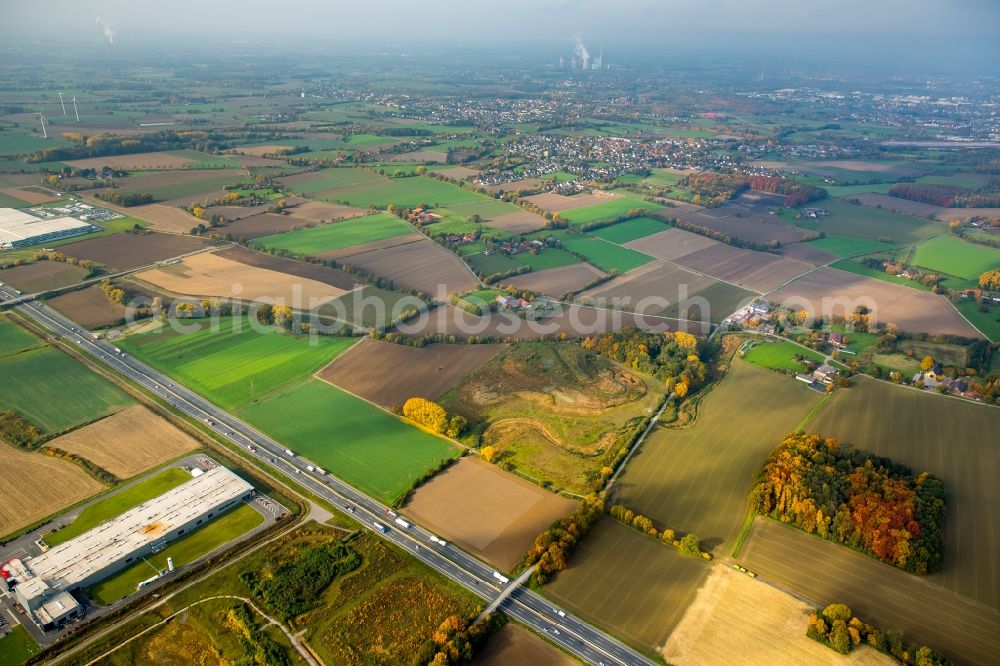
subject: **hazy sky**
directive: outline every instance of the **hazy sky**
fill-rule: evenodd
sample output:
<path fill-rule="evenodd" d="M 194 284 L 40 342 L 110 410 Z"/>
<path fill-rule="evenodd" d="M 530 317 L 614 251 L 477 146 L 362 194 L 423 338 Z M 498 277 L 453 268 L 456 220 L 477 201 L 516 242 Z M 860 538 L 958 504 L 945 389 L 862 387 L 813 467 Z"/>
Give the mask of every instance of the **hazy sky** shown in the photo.
<path fill-rule="evenodd" d="M 277 39 L 307 36 L 320 44 L 346 41 L 379 40 L 432 42 L 442 44 L 533 42 L 558 46 L 580 33 L 589 44 L 648 45 L 656 50 L 717 51 L 724 48 L 736 51 L 765 50 L 786 55 L 857 50 L 906 57 L 980 58 L 995 65 L 1000 59 L 1000 0 L 490 0 L 276 0 L 169 0 L 153 2 L 146 0 L 0 0 L 0 36 L 18 39 L 67 37 L 98 41 L 106 27 L 120 45 L 134 45 L 157 39 L 169 40 L 212 37 L 215 43 L 244 39 Z M 301 47 L 310 43 L 295 40 L 290 42 Z"/>

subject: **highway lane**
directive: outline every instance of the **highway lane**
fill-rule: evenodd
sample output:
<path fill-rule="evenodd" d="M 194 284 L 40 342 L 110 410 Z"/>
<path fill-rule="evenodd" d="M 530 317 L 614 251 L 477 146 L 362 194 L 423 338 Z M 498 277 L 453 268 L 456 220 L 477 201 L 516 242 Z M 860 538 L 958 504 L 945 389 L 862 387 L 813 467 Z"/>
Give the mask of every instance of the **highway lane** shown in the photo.
<path fill-rule="evenodd" d="M 402 548 L 436 570 L 461 584 L 489 602 L 499 594 L 499 583 L 493 576 L 493 568 L 451 544 L 443 545 L 432 540 L 432 533 L 413 523 L 408 529 L 396 525 L 390 509 L 334 476 L 307 470 L 313 463 L 298 456 L 287 456 L 285 447 L 154 369 L 118 350 L 105 340 L 96 340 L 77 324 L 39 302 L 32 300 L 15 305 L 18 311 L 75 344 L 84 352 L 166 400 L 176 409 L 205 423 L 223 437 L 243 448 L 265 465 L 270 465 L 293 478 L 311 491 L 350 513 L 369 529 Z M 600 664 L 648 665 L 654 662 L 590 625 L 578 619 L 526 588 L 520 588 L 501 604 L 501 608 L 507 613 L 589 663 Z M 0 287 L 2 295 L 12 297 L 9 287 Z M 376 529 L 376 521 L 386 527 L 385 533 Z"/>

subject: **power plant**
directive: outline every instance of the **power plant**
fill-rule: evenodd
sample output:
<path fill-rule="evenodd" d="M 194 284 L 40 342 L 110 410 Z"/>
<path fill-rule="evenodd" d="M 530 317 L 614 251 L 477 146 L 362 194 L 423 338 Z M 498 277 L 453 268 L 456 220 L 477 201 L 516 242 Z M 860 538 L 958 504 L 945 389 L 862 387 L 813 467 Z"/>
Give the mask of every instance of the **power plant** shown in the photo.
<path fill-rule="evenodd" d="M 603 44 L 601 45 L 599 54 L 596 58 L 592 57 L 589 51 L 583 42 L 581 37 L 576 36 L 574 50 L 569 62 L 569 69 L 592 70 L 600 70 L 606 68 L 603 56 Z M 567 62 L 565 57 L 559 57 L 559 65 L 560 69 L 566 68 Z"/>

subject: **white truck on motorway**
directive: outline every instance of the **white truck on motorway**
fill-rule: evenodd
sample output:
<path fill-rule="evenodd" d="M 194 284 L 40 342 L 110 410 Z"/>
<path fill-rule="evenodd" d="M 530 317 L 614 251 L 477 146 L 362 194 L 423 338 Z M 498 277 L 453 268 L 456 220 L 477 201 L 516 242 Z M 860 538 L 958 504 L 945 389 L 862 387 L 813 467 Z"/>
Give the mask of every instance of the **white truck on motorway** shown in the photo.
<path fill-rule="evenodd" d="M 409 529 L 410 525 L 407 521 L 402 518 L 396 518 L 394 522 L 405 529 Z"/>
<path fill-rule="evenodd" d="M 430 538 L 431 541 L 438 544 L 442 546 L 442 547 L 447 545 L 447 542 L 434 535 L 431 535 Z"/>
<path fill-rule="evenodd" d="M 295 457 L 295 454 L 290 449 L 286 449 L 284 452 L 287 456 L 291 457 Z"/>
<path fill-rule="evenodd" d="M 389 531 L 388 530 L 387 526 L 377 521 L 373 521 L 373 524 L 376 530 L 383 534 Z"/>
<path fill-rule="evenodd" d="M 503 575 L 499 571 L 494 570 L 492 575 L 502 584 L 506 584 L 509 583 L 509 578 Z"/>

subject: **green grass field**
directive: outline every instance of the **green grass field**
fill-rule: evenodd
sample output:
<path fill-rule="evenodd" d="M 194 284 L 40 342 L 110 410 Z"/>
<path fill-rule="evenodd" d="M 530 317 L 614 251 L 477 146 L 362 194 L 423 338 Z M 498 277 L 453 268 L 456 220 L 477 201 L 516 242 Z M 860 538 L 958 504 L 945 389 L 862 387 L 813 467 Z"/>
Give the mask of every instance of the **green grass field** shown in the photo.
<path fill-rule="evenodd" d="M 372 215 L 350 219 L 339 222 L 264 237 L 253 241 L 255 246 L 286 250 L 295 253 L 314 255 L 331 250 L 344 248 L 408 234 L 414 231 L 413 227 L 405 221 L 389 213 L 377 213 Z"/>
<path fill-rule="evenodd" d="M 979 275 L 989 270 L 1000 268 L 1000 250 L 982 245 L 970 243 L 953 236 L 937 238 L 917 246 L 912 262 L 916 266 L 962 279 L 963 284 L 952 288 L 977 287 Z"/>
<path fill-rule="evenodd" d="M 0 358 L 38 347 L 43 343 L 39 339 L 5 317 L 0 317 Z"/>
<path fill-rule="evenodd" d="M 118 492 L 112 494 L 85 508 L 71 524 L 45 536 L 44 542 L 51 547 L 64 543 L 88 531 L 96 526 L 164 493 L 192 479 L 191 474 L 182 468 L 173 467 Z"/>
<path fill-rule="evenodd" d="M 0 132 L 0 156 L 9 156 L 26 155 L 43 149 L 61 147 L 69 145 L 67 141 L 54 137 L 47 139 L 42 138 L 39 134 L 30 133 L 15 129 L 5 129 Z"/>
<path fill-rule="evenodd" d="M 653 257 L 631 249 L 622 247 L 611 242 L 587 236 L 568 236 L 561 240 L 563 247 L 582 255 L 592 264 L 607 272 L 614 270 L 623 273 L 643 265 L 653 260 Z"/>
<path fill-rule="evenodd" d="M 580 263 L 580 259 L 569 252 L 560 248 L 544 248 L 537 255 L 533 255 L 528 252 L 522 252 L 510 257 L 516 264 L 530 267 L 533 271 L 541 270 L 571 265 Z"/>
<path fill-rule="evenodd" d="M 225 409 L 235 409 L 293 382 L 300 381 L 318 370 L 356 341 L 350 338 L 296 336 L 273 329 L 256 330 L 243 318 L 222 319 L 219 330 L 215 331 L 206 323 L 193 332 L 185 333 L 168 330 L 131 336 L 122 341 L 119 346 L 205 396 Z"/>
<path fill-rule="evenodd" d="M 370 182 L 383 182 L 389 180 L 381 176 L 362 169 L 348 168 L 330 168 L 316 172 L 323 177 L 311 181 L 289 185 L 290 190 L 300 194 L 309 195 L 315 192 L 348 187 Z"/>
<path fill-rule="evenodd" d="M 611 219 L 626 214 L 630 209 L 641 208 L 649 210 L 658 210 L 664 208 L 661 205 L 644 201 L 639 197 L 621 195 L 599 204 L 561 212 L 559 215 L 573 226 L 581 226 L 587 224 Z"/>
<path fill-rule="evenodd" d="M 802 382 L 753 365 L 736 357 L 720 383 L 701 399 L 695 423 L 681 430 L 662 424 L 654 429 L 625 469 L 619 485 L 619 502 L 653 519 L 659 529 L 667 527 L 681 533 L 692 532 L 702 538 L 702 548 L 720 554 L 726 551 L 738 533 L 746 515 L 746 498 L 754 474 L 768 453 L 809 411 L 822 397 Z"/>
<path fill-rule="evenodd" d="M 194 169 L 233 168 L 242 168 L 239 163 L 223 155 L 216 155 L 194 150 L 178 150 L 174 151 L 167 151 L 167 154 L 192 160 L 192 163 L 185 165 L 185 168 Z"/>
<path fill-rule="evenodd" d="M 153 195 L 154 201 L 162 201 L 206 193 L 212 198 L 211 193 L 216 191 L 221 198 L 225 186 L 239 183 L 243 178 L 239 175 L 212 175 L 196 180 L 190 180 L 172 183 L 168 176 L 164 176 L 164 184 L 152 186 L 132 186 L 127 178 L 122 180 L 120 188 L 115 192 L 123 195 L 130 194 L 149 193 Z"/>
<path fill-rule="evenodd" d="M 825 238 L 809 241 L 807 245 L 842 257 L 888 249 L 892 246 L 880 242 L 853 237 L 833 234 L 828 234 Z"/>
<path fill-rule="evenodd" d="M 792 358 L 796 354 L 819 363 L 823 363 L 823 355 L 790 342 L 757 342 L 743 359 L 760 367 L 773 370 L 778 369 L 784 369 L 796 372 L 804 372 L 805 368 L 801 363 Z"/>
<path fill-rule="evenodd" d="M 795 221 L 798 225 L 811 229 L 824 231 L 828 235 L 848 236 L 877 242 L 880 238 L 890 238 L 893 244 L 904 244 L 916 242 L 933 236 L 947 233 L 947 226 L 943 223 L 872 207 L 858 206 L 832 199 L 823 200 L 822 206 L 830 211 L 830 216 L 816 221 L 811 220 Z"/>
<path fill-rule="evenodd" d="M 62 352 L 46 346 L 0 359 L 0 375 L 6 379 L 0 384 L 0 404 L 24 416 L 46 433 L 55 434 L 116 412 L 135 403 L 132 399 L 109 382 Z"/>
<path fill-rule="evenodd" d="M 969 299 L 961 298 L 956 302 L 956 306 L 960 313 L 993 342 L 1000 342 L 1000 306 L 987 306 L 986 312 L 980 311 L 980 305 Z"/>
<path fill-rule="evenodd" d="M 20 666 L 39 651 L 39 645 L 20 624 L 14 626 L 11 632 L 0 639 L 0 666 Z"/>
<path fill-rule="evenodd" d="M 483 253 L 466 256 L 466 260 L 474 271 L 486 276 L 498 273 L 503 273 L 518 268 L 521 264 L 507 256 L 498 254 L 488 255 Z M 576 263 L 575 257 L 571 263 Z"/>
<path fill-rule="evenodd" d="M 608 630 L 648 655 L 654 656 L 677 624 L 711 569 L 710 565 L 700 559 L 682 556 L 678 551 L 610 518 L 602 518 L 574 553 L 571 566 L 545 587 L 544 593 L 586 620 Z"/>
<path fill-rule="evenodd" d="M 447 441 L 421 431 L 390 414 L 325 382 L 311 380 L 243 408 L 240 415 L 290 448 L 361 490 L 386 502 L 392 502 L 401 496 L 415 479 L 444 460 L 455 457 L 460 451 Z"/>
<path fill-rule="evenodd" d="M 618 244 L 622 244 L 669 229 L 665 223 L 654 218 L 644 217 L 637 217 L 624 222 L 595 230 L 590 233 L 594 236 Z"/>
<path fill-rule="evenodd" d="M 30 206 L 29 203 L 6 193 L 0 192 L 0 207 L 7 208 L 22 208 Z"/>
<path fill-rule="evenodd" d="M 158 553 L 147 556 L 141 561 L 96 584 L 88 590 L 88 595 L 99 604 L 108 605 L 136 591 L 136 585 L 167 568 L 167 557 L 172 558 L 175 567 L 180 567 L 190 563 L 217 548 L 245 534 L 264 522 L 264 516 L 248 504 L 240 504 L 233 509 L 205 524 L 189 534 L 171 543 Z"/>
<path fill-rule="evenodd" d="M 469 217 L 473 215 L 478 215 L 485 221 L 491 220 L 504 214 L 521 211 L 520 207 L 514 204 L 499 200 L 493 199 L 485 199 L 481 200 L 455 204 L 447 207 L 445 210 L 463 217 Z"/>

